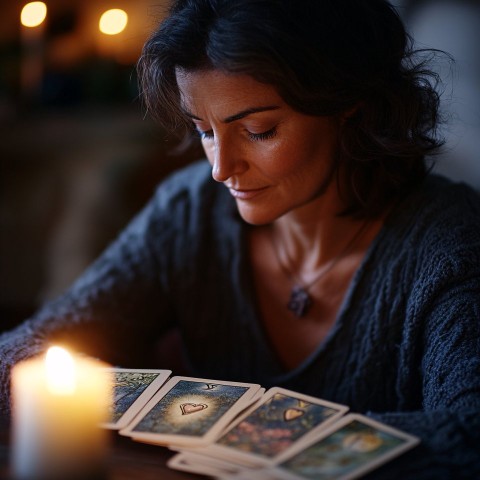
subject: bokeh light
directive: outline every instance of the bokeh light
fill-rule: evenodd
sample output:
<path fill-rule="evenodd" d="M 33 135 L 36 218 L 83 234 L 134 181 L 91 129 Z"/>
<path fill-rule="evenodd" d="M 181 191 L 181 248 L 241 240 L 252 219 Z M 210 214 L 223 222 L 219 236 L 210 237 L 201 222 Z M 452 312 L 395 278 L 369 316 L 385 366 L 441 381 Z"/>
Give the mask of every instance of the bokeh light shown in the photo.
<path fill-rule="evenodd" d="M 45 20 L 47 12 L 47 8 L 45 3 L 37 1 L 35 2 L 31 2 L 25 5 L 22 10 L 20 16 L 21 24 L 27 27 L 34 27 L 38 26 Z"/>
<path fill-rule="evenodd" d="M 120 9 L 111 9 L 104 12 L 101 17 L 99 23 L 99 28 L 101 32 L 107 35 L 115 35 L 121 33 L 125 28 L 127 24 L 128 20 L 128 16 L 126 12 Z"/>

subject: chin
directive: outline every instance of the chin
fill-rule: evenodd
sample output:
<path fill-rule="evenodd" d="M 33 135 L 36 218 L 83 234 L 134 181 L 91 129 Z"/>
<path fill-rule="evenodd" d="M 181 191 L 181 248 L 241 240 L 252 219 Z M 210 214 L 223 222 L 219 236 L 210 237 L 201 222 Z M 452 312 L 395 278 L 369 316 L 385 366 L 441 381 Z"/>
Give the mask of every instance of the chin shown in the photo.
<path fill-rule="evenodd" d="M 238 211 L 241 217 L 246 223 L 257 226 L 267 225 L 273 222 L 283 215 L 283 213 L 273 211 L 273 210 L 266 211 L 262 209 L 253 207 L 249 208 L 246 208 L 237 204 Z"/>

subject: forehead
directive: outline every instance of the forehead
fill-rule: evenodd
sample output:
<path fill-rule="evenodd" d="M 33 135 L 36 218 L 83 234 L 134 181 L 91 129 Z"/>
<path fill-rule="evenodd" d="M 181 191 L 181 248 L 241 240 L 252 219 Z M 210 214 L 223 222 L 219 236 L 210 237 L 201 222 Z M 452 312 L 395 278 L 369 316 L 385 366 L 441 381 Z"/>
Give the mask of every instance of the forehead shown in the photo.
<path fill-rule="evenodd" d="M 228 73 L 212 69 L 208 70 L 188 71 L 177 69 L 176 76 L 181 98 L 182 107 L 189 112 L 194 113 L 206 108 L 219 110 L 219 114 L 229 115 L 231 111 L 240 108 L 251 108 L 266 104 L 280 107 L 286 105 L 279 95 L 275 87 L 271 85 L 259 82 L 249 75 Z"/>

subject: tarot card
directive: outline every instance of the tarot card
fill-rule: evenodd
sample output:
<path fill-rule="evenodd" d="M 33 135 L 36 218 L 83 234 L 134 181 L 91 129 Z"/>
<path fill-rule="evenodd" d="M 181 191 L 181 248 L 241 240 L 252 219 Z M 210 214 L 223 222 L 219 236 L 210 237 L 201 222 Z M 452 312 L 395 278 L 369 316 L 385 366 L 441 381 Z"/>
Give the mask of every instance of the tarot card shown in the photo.
<path fill-rule="evenodd" d="M 203 475 L 206 475 L 212 477 L 216 477 L 218 473 L 217 469 L 213 467 L 204 465 L 198 465 L 192 464 L 185 458 L 183 454 L 178 453 L 167 461 L 167 466 L 170 468 L 181 471 Z"/>
<path fill-rule="evenodd" d="M 169 370 L 152 370 L 113 368 L 108 370 L 112 373 L 113 393 L 113 398 L 110 407 L 110 421 L 102 425 L 105 428 L 118 430 L 127 426 L 170 376 L 172 372 Z"/>
<path fill-rule="evenodd" d="M 202 455 L 191 452 L 185 453 L 181 452 L 170 458 L 166 465 L 171 468 L 192 473 L 207 475 L 215 477 L 221 477 L 230 475 L 237 472 L 239 470 L 227 462 L 222 462 L 221 460 L 208 458 Z"/>
<path fill-rule="evenodd" d="M 216 436 L 218 438 L 226 431 L 228 430 L 231 424 L 235 422 L 235 420 L 241 416 L 243 412 L 253 405 L 259 402 L 265 392 L 266 388 L 260 388 L 251 397 L 247 397 L 239 410 L 231 420 L 222 429 Z M 186 448 L 184 444 L 177 445 L 169 442 L 168 447 L 171 450 L 179 452 L 184 452 Z M 188 451 L 204 450 L 209 447 L 202 444 L 197 445 L 193 444 L 188 446 Z M 136 440 L 135 439 L 132 434 L 132 439 Z"/>
<path fill-rule="evenodd" d="M 221 473 L 216 476 L 219 480 L 280 480 L 280 477 L 275 477 L 276 471 L 272 469 L 267 468 L 253 469 L 245 468 L 237 472 L 226 474 Z"/>
<path fill-rule="evenodd" d="M 230 423 L 225 426 L 222 431 L 218 433 L 218 438 L 223 435 L 223 433 L 230 429 L 232 424 L 236 422 L 236 419 L 240 417 L 246 410 L 252 407 L 260 402 L 265 394 L 266 389 L 262 387 L 257 390 L 249 399 L 246 399 L 245 403 L 240 411 L 236 415 L 236 417 L 232 419 Z M 199 447 L 200 449 L 205 448 L 209 448 L 207 447 Z"/>
<path fill-rule="evenodd" d="M 259 388 L 249 399 L 248 395 L 244 403 L 239 411 L 235 415 L 235 417 L 230 420 L 217 435 L 218 439 L 223 433 L 229 429 L 231 424 L 235 422 L 235 420 L 241 416 L 243 412 L 253 405 L 259 402 L 265 393 L 266 389 L 264 388 Z M 178 445 L 171 443 L 167 445 L 170 450 L 180 452 L 185 452 L 185 444 Z M 188 451 L 205 450 L 206 446 L 202 444 L 200 445 L 188 445 Z M 132 436 L 133 440 L 135 438 Z"/>
<path fill-rule="evenodd" d="M 231 461 L 237 464 L 254 467 L 265 465 L 301 439 L 313 429 L 319 426 L 325 428 L 334 422 L 348 411 L 349 407 L 277 387 L 269 390 L 260 401 L 252 406 L 233 423 L 228 428 L 214 443 L 203 449 L 204 453 Z"/>
<path fill-rule="evenodd" d="M 185 377 L 173 377 L 152 398 L 129 426 L 119 432 L 123 435 L 130 436 L 136 440 L 144 441 L 161 445 L 192 446 L 204 446 L 212 442 L 218 435 L 254 397 L 260 386 L 256 384 L 223 381 Z"/>
<path fill-rule="evenodd" d="M 419 438 L 357 414 L 349 414 L 324 431 L 317 430 L 307 439 L 295 445 L 275 460 L 275 470 L 270 470 L 266 477 L 285 480 L 302 480 L 306 479 L 325 480 L 348 480 L 355 479 L 410 449 L 419 443 Z"/>

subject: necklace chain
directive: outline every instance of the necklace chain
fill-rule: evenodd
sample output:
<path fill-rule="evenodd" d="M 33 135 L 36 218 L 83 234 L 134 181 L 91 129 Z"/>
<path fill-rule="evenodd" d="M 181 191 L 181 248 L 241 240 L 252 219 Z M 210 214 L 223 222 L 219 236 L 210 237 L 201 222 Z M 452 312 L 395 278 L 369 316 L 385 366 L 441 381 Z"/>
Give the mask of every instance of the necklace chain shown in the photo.
<path fill-rule="evenodd" d="M 313 304 L 313 300 L 308 291 L 323 277 L 347 254 L 357 241 L 366 228 L 368 222 L 366 221 L 360 227 L 343 249 L 323 267 L 311 281 L 306 284 L 283 262 L 280 256 L 276 240 L 272 229 L 271 237 L 274 254 L 282 271 L 294 284 L 292 288 L 287 306 L 288 310 L 292 311 L 296 317 L 301 317 L 305 316 Z M 291 260 L 287 252 L 285 252 L 288 263 L 291 264 Z"/>

